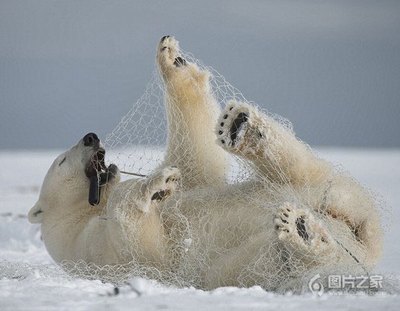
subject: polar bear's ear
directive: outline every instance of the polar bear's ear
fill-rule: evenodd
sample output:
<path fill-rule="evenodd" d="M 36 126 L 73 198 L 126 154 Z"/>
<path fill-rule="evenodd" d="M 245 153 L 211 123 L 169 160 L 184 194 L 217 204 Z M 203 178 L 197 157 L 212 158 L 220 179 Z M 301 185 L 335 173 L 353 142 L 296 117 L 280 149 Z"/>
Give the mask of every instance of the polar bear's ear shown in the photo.
<path fill-rule="evenodd" d="M 31 208 L 31 209 L 28 214 L 28 220 L 32 223 L 41 223 L 43 218 L 43 213 L 44 211 L 39 201 Z"/>

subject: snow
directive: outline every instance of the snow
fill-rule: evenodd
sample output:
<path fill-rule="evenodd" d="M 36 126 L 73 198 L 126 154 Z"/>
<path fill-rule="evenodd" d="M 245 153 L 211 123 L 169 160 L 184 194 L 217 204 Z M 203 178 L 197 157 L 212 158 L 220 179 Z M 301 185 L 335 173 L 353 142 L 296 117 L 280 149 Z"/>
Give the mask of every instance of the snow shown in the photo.
<path fill-rule="evenodd" d="M 26 215 L 31 206 L 36 202 L 41 183 L 48 168 L 60 151 L 22 151 L 14 152 L 0 151 L 0 161 L 2 168 L 0 172 L 0 310 L 71 310 L 126 310 L 130 309 L 149 310 L 202 310 L 206 309 L 219 310 L 309 310 L 318 308 L 328 310 L 375 310 L 379 309 L 398 310 L 400 306 L 400 298 L 397 287 L 390 289 L 390 293 L 384 291 L 371 296 L 364 293 L 346 294 L 324 293 L 320 297 L 311 294 L 295 295 L 280 295 L 265 291 L 259 287 L 247 288 L 221 288 L 208 292 L 192 288 L 181 289 L 164 286 L 154 281 L 137 278 L 130 280 L 128 284 L 119 288 L 117 295 L 113 285 L 96 281 L 72 278 L 61 271 L 50 258 L 40 238 L 39 226 L 28 223 Z M 398 280 L 400 273 L 400 249 L 396 240 L 400 234 L 400 211 L 398 207 L 400 200 L 400 150 L 362 150 L 340 149 L 319 149 L 318 153 L 323 157 L 351 172 L 354 176 L 378 195 L 385 202 L 384 221 L 386 230 L 384 255 L 376 270 L 386 278 L 393 277 Z"/>

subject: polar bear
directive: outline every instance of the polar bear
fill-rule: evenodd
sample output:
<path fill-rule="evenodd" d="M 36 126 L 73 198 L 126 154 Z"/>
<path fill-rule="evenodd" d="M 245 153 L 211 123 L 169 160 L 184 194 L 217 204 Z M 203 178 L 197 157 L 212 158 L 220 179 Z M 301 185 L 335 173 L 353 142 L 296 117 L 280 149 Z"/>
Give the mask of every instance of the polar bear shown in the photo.
<path fill-rule="evenodd" d="M 176 39 L 165 35 L 157 46 L 157 61 L 166 89 L 165 101 L 168 120 L 168 146 L 163 164 L 148 177 L 120 182 L 120 172 L 114 164 L 105 165 L 105 151 L 95 133 L 86 134 L 76 145 L 56 159 L 46 175 L 38 201 L 29 213 L 29 221 L 41 224 L 43 240 L 47 249 L 57 263 L 66 260 L 87 262 L 98 266 L 131 264 L 134 271 L 164 281 L 174 279 L 178 285 L 189 285 L 205 289 L 211 289 L 222 286 L 247 286 L 260 285 L 269 290 L 286 291 L 302 288 L 304 280 L 313 275 L 335 272 L 369 273 L 380 257 L 382 245 L 382 233 L 379 214 L 372 197 L 352 178 L 335 170 L 330 164 L 316 157 L 306 145 L 295 137 L 294 133 L 250 104 L 231 100 L 220 113 L 209 81 L 210 73 L 187 61 L 181 53 Z M 255 175 L 246 181 L 231 184 L 226 181 L 229 166 L 227 154 L 237 157 L 250 166 Z"/>

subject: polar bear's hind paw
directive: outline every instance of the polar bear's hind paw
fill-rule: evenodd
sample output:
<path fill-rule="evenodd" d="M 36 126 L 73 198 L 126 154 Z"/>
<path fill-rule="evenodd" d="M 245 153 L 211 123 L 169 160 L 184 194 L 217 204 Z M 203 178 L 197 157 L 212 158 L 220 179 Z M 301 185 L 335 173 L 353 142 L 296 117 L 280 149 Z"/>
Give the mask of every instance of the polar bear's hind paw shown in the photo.
<path fill-rule="evenodd" d="M 313 217 L 310 212 L 305 210 L 296 208 L 290 203 L 286 203 L 281 207 L 279 208 L 274 221 L 278 236 L 282 240 L 288 239 L 302 244 L 304 243 L 308 244 L 310 241 L 310 232 L 308 232 L 309 223 L 313 223 Z"/>
<path fill-rule="evenodd" d="M 286 203 L 278 209 L 274 222 L 275 223 L 275 227 L 279 240 L 283 242 L 292 249 L 302 250 L 307 253 L 310 252 L 317 254 L 329 247 L 333 245 L 331 237 L 327 231 L 314 217 L 311 212 L 306 209 L 296 208 L 296 206 L 290 203 Z"/>
<path fill-rule="evenodd" d="M 288 238 L 289 235 L 296 240 L 300 242 L 299 237 L 304 241 L 302 242 L 308 242 L 310 236 L 307 231 L 306 224 L 306 219 L 308 215 L 302 210 L 293 208 L 292 204 L 286 203 L 281 207 L 279 208 L 274 221 L 276 230 L 277 230 L 279 238 L 282 239 Z"/>

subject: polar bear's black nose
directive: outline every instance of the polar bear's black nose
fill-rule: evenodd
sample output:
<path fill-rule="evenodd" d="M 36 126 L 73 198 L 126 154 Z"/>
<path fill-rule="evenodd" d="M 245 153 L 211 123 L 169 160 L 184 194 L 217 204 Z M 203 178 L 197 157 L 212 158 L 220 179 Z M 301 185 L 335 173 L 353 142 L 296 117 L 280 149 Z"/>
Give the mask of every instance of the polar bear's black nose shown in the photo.
<path fill-rule="evenodd" d="M 85 146 L 93 146 L 98 145 L 100 141 L 98 137 L 95 133 L 88 133 L 83 137 L 83 141 Z"/>

